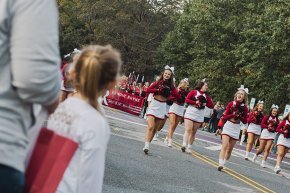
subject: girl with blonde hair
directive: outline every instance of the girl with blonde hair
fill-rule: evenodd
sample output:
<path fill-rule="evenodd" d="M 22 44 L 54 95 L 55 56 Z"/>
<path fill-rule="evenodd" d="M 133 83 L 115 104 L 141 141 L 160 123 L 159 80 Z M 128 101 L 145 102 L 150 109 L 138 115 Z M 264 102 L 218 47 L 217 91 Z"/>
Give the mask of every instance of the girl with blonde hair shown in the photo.
<path fill-rule="evenodd" d="M 103 181 L 105 160 L 105 155 L 110 135 L 110 129 L 107 121 L 101 111 L 98 99 L 105 91 L 113 88 L 116 84 L 121 65 L 121 61 L 120 54 L 110 46 L 100 46 L 89 46 L 83 49 L 79 58 L 74 65 L 71 74 L 75 87 L 77 91 L 74 96 L 69 98 L 59 105 L 55 112 L 49 119 L 47 128 L 54 130 L 57 133 L 73 140 L 79 144 L 77 149 L 64 174 L 56 192 L 58 193 L 63 192 L 78 193 L 76 192 L 89 193 L 93 191 L 96 193 L 101 193 Z"/>
<path fill-rule="evenodd" d="M 222 138 L 222 146 L 219 157 L 219 164 L 218 169 L 220 172 L 223 168 L 225 164 L 229 159 L 231 155 L 233 149 L 236 142 L 239 138 L 240 132 L 240 123 L 247 124 L 248 110 L 247 104 L 248 100 L 247 95 L 248 97 L 248 89 L 243 87 L 245 86 L 243 85 L 242 85 L 235 94 L 234 101 L 230 102 L 227 106 L 222 118 L 222 119 L 227 122 L 224 124 L 222 134 L 221 132 Z"/>

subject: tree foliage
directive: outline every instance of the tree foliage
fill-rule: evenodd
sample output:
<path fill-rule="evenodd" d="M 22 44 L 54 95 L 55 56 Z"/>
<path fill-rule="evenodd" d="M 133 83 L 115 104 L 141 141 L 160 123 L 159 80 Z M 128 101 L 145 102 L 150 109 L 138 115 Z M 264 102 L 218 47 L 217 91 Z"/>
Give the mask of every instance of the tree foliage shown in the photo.
<path fill-rule="evenodd" d="M 173 64 L 177 69 L 176 74 L 179 79 L 188 77 L 193 83 L 204 78 L 208 80 L 211 95 L 217 100 L 227 101 L 232 100 L 234 92 L 241 84 L 245 84 L 250 90 L 250 97 L 265 100 L 267 108 L 274 103 L 283 107 L 290 99 L 290 9 L 290 1 L 274 0 L 275 1 L 264 0 L 247 0 L 243 1 L 237 0 L 194 0 L 188 4 L 181 15 L 179 16 L 173 31 L 169 32 L 159 49 L 159 54 L 158 56 L 160 63 L 164 63 Z"/>
<path fill-rule="evenodd" d="M 156 66 L 154 59 L 156 55 L 158 47 L 161 43 L 165 34 L 173 29 L 173 23 L 172 16 L 178 13 L 181 1 L 177 0 L 89 0 L 58 0 L 60 14 L 61 32 L 60 42 L 61 44 L 61 52 L 64 54 L 69 52 L 74 48 L 89 44 L 110 44 L 121 51 L 124 63 L 123 70 L 127 74 L 132 71 L 137 71 L 138 73 L 147 75 L 147 77 L 153 76 L 154 70 Z"/>

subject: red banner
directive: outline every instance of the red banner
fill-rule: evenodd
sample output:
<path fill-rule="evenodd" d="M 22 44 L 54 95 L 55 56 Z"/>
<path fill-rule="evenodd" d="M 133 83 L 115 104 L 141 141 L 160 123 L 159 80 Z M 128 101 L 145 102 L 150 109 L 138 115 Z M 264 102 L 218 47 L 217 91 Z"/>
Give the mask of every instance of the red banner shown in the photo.
<path fill-rule="evenodd" d="M 111 90 L 104 100 L 106 100 L 108 104 L 109 107 L 121 110 L 129 113 L 134 115 L 138 115 L 139 116 L 142 110 L 144 101 L 144 98 L 142 97 L 127 93 L 122 91 L 116 90 Z"/>

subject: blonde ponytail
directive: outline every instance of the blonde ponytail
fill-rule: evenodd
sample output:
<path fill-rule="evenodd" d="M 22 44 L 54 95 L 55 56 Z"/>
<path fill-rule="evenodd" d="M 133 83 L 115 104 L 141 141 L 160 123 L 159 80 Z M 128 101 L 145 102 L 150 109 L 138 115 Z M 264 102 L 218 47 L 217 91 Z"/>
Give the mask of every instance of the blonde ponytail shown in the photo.
<path fill-rule="evenodd" d="M 106 89 L 109 83 L 115 81 L 120 69 L 121 61 L 120 54 L 110 46 L 87 46 L 82 52 L 75 66 L 76 78 L 75 83 L 76 81 L 76 89 L 80 92 L 82 96 L 86 98 L 90 104 L 99 111 L 98 99 L 101 95 L 102 91 Z"/>

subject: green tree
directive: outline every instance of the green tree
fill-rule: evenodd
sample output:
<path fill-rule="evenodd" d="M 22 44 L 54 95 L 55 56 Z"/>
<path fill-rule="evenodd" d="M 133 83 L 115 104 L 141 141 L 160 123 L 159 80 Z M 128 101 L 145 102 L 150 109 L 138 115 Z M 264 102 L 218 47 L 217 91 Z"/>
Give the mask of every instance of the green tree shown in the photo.
<path fill-rule="evenodd" d="M 210 87 L 210 91 L 215 100 L 227 101 L 232 100 L 234 92 L 241 84 L 245 84 L 250 90 L 250 97 L 253 97 L 265 100 L 268 108 L 273 103 L 283 106 L 289 101 L 290 95 L 289 76 L 290 66 L 289 62 L 290 52 L 289 37 L 290 22 L 289 12 L 290 4 L 288 1 L 245 0 L 247 1 L 231 0 L 196 0 L 190 2 L 185 10 L 178 18 L 177 22 L 173 31 L 169 32 L 159 49 L 160 52 L 159 57 L 160 63 L 169 63 L 175 65 L 177 70 L 176 74 L 178 78 L 189 77 L 193 84 L 206 77 Z"/>
<path fill-rule="evenodd" d="M 75 47 L 80 47 L 87 44 L 110 44 L 121 51 L 124 63 L 123 70 L 127 74 L 132 71 L 137 71 L 138 73 L 147 75 L 147 77 L 153 77 L 156 68 L 156 64 L 154 60 L 158 47 L 164 38 L 164 34 L 173 29 L 174 22 L 171 18 L 178 12 L 180 1 L 176 0 L 153 0 L 149 1 L 145 0 L 125 0 L 121 1 L 117 0 L 58 0 L 60 13 L 61 31 L 61 52 L 65 54 L 70 51 Z"/>

